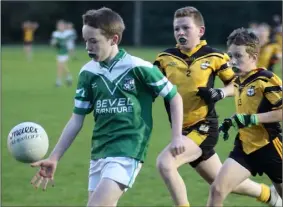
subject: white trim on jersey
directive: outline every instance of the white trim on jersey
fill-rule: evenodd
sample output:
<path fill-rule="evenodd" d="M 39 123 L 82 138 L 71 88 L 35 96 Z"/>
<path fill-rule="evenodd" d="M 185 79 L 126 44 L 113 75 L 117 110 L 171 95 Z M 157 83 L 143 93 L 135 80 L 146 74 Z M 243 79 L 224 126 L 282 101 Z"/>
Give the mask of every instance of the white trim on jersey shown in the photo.
<path fill-rule="evenodd" d="M 75 107 L 77 108 L 81 108 L 86 109 L 91 108 L 92 105 L 91 105 L 89 101 L 82 101 L 75 99 Z"/>
<path fill-rule="evenodd" d="M 165 76 L 164 78 L 156 82 L 152 83 L 147 83 L 150 85 L 155 86 L 159 86 L 164 84 L 168 82 L 168 80 Z"/>
<path fill-rule="evenodd" d="M 173 85 L 169 82 L 167 82 L 167 83 L 164 87 L 160 92 L 159 95 L 163 97 L 165 97 L 169 94 L 167 93 L 170 93 L 171 89 L 172 91 Z"/>
<path fill-rule="evenodd" d="M 111 94 L 111 95 L 115 95 L 114 94 L 117 88 L 119 83 L 133 68 L 128 68 L 125 72 L 115 84 L 115 86 L 113 90 L 110 89 L 107 82 L 104 78 L 106 77 L 102 75 L 98 75 L 100 78 L 101 76 L 101 78 L 105 84 L 108 90 Z"/>

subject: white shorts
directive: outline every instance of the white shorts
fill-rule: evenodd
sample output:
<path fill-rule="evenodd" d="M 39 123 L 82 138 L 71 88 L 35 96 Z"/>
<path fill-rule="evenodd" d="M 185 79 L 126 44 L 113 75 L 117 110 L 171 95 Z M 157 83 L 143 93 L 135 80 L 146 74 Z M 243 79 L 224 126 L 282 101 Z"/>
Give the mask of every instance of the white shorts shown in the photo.
<path fill-rule="evenodd" d="M 68 50 L 70 50 L 74 49 L 75 45 L 74 41 L 68 41 L 66 45 Z"/>
<path fill-rule="evenodd" d="M 61 62 L 66 62 L 69 58 L 69 56 L 67 55 L 57 55 L 57 61 L 63 63 Z"/>
<path fill-rule="evenodd" d="M 107 157 L 107 158 L 95 160 L 91 160 L 90 163 L 89 174 L 88 191 L 94 191 L 100 181 L 104 178 L 108 178 L 126 186 L 126 188 L 131 188 L 142 166 L 142 163 L 132 158 L 126 157 Z"/>

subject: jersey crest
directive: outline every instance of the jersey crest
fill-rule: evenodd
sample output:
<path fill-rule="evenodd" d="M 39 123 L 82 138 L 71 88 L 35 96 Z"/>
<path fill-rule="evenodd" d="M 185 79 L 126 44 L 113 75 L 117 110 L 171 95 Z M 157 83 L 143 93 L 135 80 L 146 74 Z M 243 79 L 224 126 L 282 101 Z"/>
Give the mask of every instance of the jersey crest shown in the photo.
<path fill-rule="evenodd" d="M 130 77 L 126 77 L 123 82 L 123 86 L 122 86 L 124 90 L 128 91 L 132 91 L 135 90 L 136 86 L 135 88 L 135 82 L 134 78 Z"/>
<path fill-rule="evenodd" d="M 251 97 L 255 95 L 255 86 L 250 86 L 247 90 L 247 96 Z"/>

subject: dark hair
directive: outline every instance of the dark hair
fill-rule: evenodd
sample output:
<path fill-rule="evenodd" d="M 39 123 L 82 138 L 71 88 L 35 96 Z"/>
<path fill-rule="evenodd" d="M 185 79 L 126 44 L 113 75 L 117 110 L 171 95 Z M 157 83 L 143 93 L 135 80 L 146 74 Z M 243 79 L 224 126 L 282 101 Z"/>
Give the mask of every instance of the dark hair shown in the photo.
<path fill-rule="evenodd" d="M 82 16 L 83 20 L 83 24 L 86 25 L 90 26 L 94 28 L 100 29 L 102 30 L 102 34 L 109 38 L 116 34 L 119 36 L 119 40 L 118 44 L 121 41 L 123 32 L 125 30 L 125 26 L 123 20 L 119 14 L 108 8 L 104 7 L 97 10 L 89 10 Z"/>

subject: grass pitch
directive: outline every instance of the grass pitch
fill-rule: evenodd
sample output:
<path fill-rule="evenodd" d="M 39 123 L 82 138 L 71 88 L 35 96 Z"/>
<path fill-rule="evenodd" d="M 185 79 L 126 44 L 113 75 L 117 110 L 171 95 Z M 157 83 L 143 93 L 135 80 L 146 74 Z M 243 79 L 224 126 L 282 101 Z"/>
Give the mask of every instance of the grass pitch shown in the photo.
<path fill-rule="evenodd" d="M 2 48 L 2 141 L 1 145 L 2 159 L 2 206 L 85 206 L 87 202 L 87 188 L 91 135 L 93 124 L 93 118 L 90 114 L 85 121 L 85 125 L 73 144 L 59 163 L 55 178 L 55 188 L 48 188 L 46 193 L 39 189 L 35 190 L 29 182 L 37 169 L 32 169 L 29 165 L 20 163 L 14 160 L 7 151 L 7 134 L 13 126 L 24 121 L 32 121 L 41 124 L 47 131 L 50 141 L 49 153 L 55 145 L 62 130 L 71 115 L 76 84 L 71 87 L 54 88 L 56 71 L 55 51 L 48 47 L 35 47 L 33 61 L 27 61 L 21 47 L 12 46 Z M 162 99 L 158 98 L 155 102 L 153 110 L 154 127 L 147 159 L 133 187 L 120 199 L 119 206 L 172 206 L 171 198 L 155 167 L 155 161 L 158 154 L 170 141 L 170 128 Z M 208 195 L 209 187 L 188 164 L 180 168 L 180 172 L 187 186 L 189 200 L 192 206 L 205 206 Z M 242 196 L 230 195 L 225 202 L 225 206 L 264 206 L 254 199 Z M 89 59 L 84 49 L 80 47 L 77 52 L 78 60 L 69 62 L 69 67 L 76 81 L 80 69 Z M 162 49 L 154 48 L 126 48 L 129 53 L 143 58 L 152 62 L 156 56 Z M 217 111 L 221 119 L 234 113 L 234 103 L 232 98 L 218 102 Z M 225 142 L 220 138 L 216 149 L 222 161 L 228 156 L 233 144 L 234 131 L 229 141 Z M 271 184 L 267 176 L 253 178 L 253 179 L 267 184 Z M 218 78 L 215 86 L 222 86 Z M 278 66 L 277 71 L 281 72 L 281 66 Z"/>

